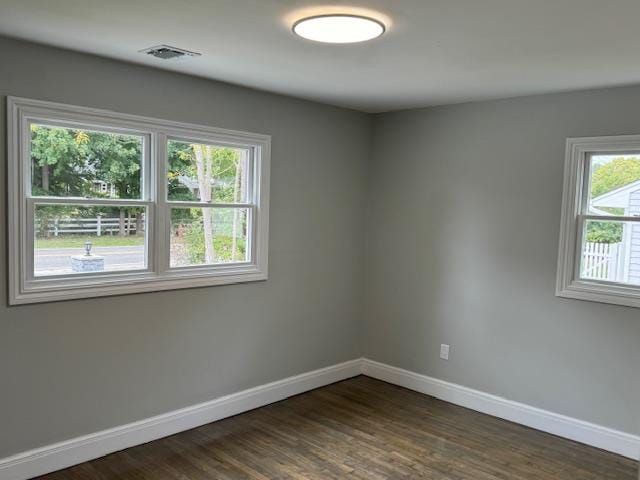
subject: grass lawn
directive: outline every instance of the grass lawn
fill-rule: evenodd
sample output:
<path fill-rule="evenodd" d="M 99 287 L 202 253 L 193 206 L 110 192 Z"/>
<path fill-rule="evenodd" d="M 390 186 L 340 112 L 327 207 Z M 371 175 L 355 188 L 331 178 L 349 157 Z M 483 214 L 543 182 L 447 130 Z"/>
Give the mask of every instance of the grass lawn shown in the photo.
<path fill-rule="evenodd" d="M 35 247 L 39 249 L 50 248 L 75 248 L 84 249 L 84 244 L 86 240 L 90 240 L 93 246 L 98 247 L 134 246 L 144 245 L 144 236 L 129 236 L 125 237 L 113 236 L 102 236 L 100 237 L 92 236 L 73 235 L 64 237 L 55 237 L 47 239 L 36 239 L 36 243 Z"/>

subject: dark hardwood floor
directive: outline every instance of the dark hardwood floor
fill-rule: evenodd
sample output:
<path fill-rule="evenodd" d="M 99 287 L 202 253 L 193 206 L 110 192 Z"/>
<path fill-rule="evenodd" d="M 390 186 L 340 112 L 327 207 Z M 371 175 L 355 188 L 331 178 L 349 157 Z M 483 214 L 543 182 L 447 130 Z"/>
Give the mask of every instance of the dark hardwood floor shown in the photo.
<path fill-rule="evenodd" d="M 117 453 L 39 478 L 43 480 L 124 480 L 295 479 L 387 479 L 480 480 L 508 479 L 547 480 L 637 480 L 637 463 L 622 457 L 449 404 L 427 396 L 366 377 L 361 376 L 310 392 L 240 415 Z"/>

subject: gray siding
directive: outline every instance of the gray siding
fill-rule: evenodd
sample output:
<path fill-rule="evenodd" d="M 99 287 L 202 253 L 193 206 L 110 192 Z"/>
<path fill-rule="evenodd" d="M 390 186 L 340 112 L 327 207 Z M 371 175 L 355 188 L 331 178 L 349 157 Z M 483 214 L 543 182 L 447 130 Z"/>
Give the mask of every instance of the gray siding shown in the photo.
<path fill-rule="evenodd" d="M 628 282 L 634 284 L 640 284 L 640 225 L 633 223 L 625 225 L 624 229 L 630 229 L 629 235 L 628 270 Z M 626 213 L 631 216 L 640 215 L 640 190 L 629 193 L 629 205 Z"/>

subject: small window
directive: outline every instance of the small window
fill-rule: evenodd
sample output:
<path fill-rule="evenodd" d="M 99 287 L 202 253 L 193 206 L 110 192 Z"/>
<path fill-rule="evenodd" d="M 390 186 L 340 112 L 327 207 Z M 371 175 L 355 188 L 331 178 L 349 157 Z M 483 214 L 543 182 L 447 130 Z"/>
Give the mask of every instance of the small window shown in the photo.
<path fill-rule="evenodd" d="M 567 145 L 557 286 L 558 296 L 640 307 L 640 136 L 621 136 L 568 139 Z"/>
<path fill-rule="evenodd" d="M 10 302 L 14 304 L 243 282 L 267 278 L 269 137 L 38 101 L 9 98 L 9 210 L 10 224 L 16 227 L 10 233 Z"/>

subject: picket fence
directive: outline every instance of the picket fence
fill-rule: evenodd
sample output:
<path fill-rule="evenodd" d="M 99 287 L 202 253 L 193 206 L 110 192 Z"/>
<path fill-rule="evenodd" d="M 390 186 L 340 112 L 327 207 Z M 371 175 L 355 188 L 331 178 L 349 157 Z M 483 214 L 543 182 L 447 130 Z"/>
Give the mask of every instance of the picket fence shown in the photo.
<path fill-rule="evenodd" d="M 48 221 L 48 232 L 55 237 L 64 234 L 95 234 L 96 236 L 109 235 L 116 235 L 120 233 L 121 221 L 120 217 L 103 217 L 99 216 L 94 218 L 56 218 Z M 126 217 L 122 220 L 124 232 L 128 234 L 137 232 L 137 222 L 135 217 Z M 144 219 L 141 226 L 144 229 Z"/>
<path fill-rule="evenodd" d="M 624 274 L 624 267 L 623 263 L 624 259 L 622 243 L 611 244 L 599 243 L 592 243 L 588 242 L 584 246 L 582 254 L 582 278 L 598 280 L 621 281 Z"/>

